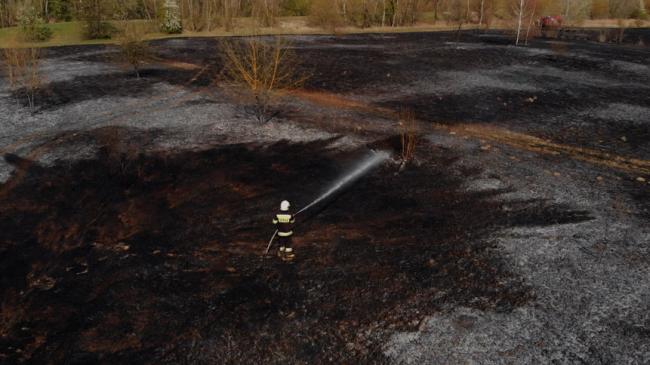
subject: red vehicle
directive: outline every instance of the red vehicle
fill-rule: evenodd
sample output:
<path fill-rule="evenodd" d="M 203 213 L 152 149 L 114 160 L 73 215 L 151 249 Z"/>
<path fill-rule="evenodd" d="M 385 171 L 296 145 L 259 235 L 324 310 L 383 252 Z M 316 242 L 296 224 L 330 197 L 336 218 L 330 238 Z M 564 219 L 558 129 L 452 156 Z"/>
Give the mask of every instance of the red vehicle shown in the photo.
<path fill-rule="evenodd" d="M 537 23 L 542 37 L 547 38 L 557 38 L 562 27 L 563 20 L 561 16 L 556 15 L 554 16 L 544 16 L 538 19 Z"/>
<path fill-rule="evenodd" d="M 553 16 L 545 16 L 541 17 L 538 21 L 539 26 L 544 30 L 545 29 L 556 29 L 561 27 L 562 25 L 563 20 L 561 16 L 557 15 Z"/>

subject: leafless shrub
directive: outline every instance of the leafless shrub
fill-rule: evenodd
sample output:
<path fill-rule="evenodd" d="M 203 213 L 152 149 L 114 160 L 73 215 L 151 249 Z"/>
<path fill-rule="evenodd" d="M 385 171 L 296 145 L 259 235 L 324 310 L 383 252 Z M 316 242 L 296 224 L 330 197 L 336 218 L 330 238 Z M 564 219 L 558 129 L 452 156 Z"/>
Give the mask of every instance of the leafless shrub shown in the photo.
<path fill-rule="evenodd" d="M 143 135 L 135 137 L 131 136 L 123 129 L 116 127 L 106 127 L 96 131 L 95 137 L 98 143 L 101 147 L 100 152 L 107 160 L 108 165 L 111 172 L 117 175 L 126 176 L 130 173 L 134 173 L 141 178 L 143 174 L 142 167 L 138 165 L 137 161 L 148 138 L 146 131 Z"/>
<path fill-rule="evenodd" d="M 337 28 L 341 27 L 343 25 L 344 21 L 336 6 L 332 6 L 331 0 L 313 0 L 310 7 L 309 20 L 310 25 L 316 26 L 324 29 L 332 33 L 335 33 Z"/>
<path fill-rule="evenodd" d="M 299 61 L 295 53 L 291 50 L 290 45 L 285 39 L 278 37 L 270 38 L 252 37 L 242 41 L 234 41 L 228 40 L 222 41 L 222 57 L 224 65 L 223 73 L 227 80 L 236 85 L 245 97 L 253 100 L 255 117 L 261 122 L 270 121 L 274 116 L 271 110 L 272 104 L 280 92 L 297 88 L 305 81 L 306 76 L 298 71 Z"/>
<path fill-rule="evenodd" d="M 222 26 L 228 31 L 233 29 L 235 22 L 235 18 L 241 15 L 242 5 L 241 0 L 177 0 L 179 7 L 179 17 L 182 17 L 183 23 L 181 27 L 180 19 L 172 21 L 167 28 L 175 29 L 174 33 L 178 33 L 183 29 L 195 32 L 206 31 L 212 31 L 218 27 Z M 249 11 L 252 4 L 247 2 L 246 6 Z"/>
<path fill-rule="evenodd" d="M 627 27 L 626 21 L 622 19 L 618 19 L 617 22 L 618 29 L 618 33 L 616 39 L 617 43 L 622 43 L 624 38 L 624 34 Z"/>
<path fill-rule="evenodd" d="M 463 24 L 469 21 L 468 18 L 469 15 L 465 6 L 465 2 L 461 0 L 450 0 L 447 5 L 447 9 L 444 14 L 447 22 L 447 24 L 454 24 L 457 26 L 456 33 L 456 41 L 458 42 L 460 39 L 461 31 Z"/>
<path fill-rule="evenodd" d="M 123 30 L 118 41 L 118 45 L 120 50 L 120 56 L 121 60 L 129 65 L 133 68 L 137 78 L 140 78 L 140 66 L 151 60 L 152 54 L 149 46 L 145 39 L 146 33 L 146 29 L 144 26 L 137 24 L 127 24 Z"/>
<path fill-rule="evenodd" d="M 515 45 L 519 45 L 522 39 L 525 38 L 525 44 L 527 44 L 528 39 L 533 20 L 537 11 L 537 0 L 511 0 L 511 12 L 514 22 Z M 525 26 L 527 22 L 529 26 Z"/>
<path fill-rule="evenodd" d="M 409 109 L 405 109 L 399 112 L 398 128 L 401 139 L 401 154 L 402 162 L 400 166 L 400 169 L 413 160 L 417 143 L 417 123 L 413 111 Z"/>
<path fill-rule="evenodd" d="M 251 11 L 252 15 L 255 20 L 257 25 L 264 27 L 270 27 L 276 25 L 277 21 L 280 11 L 280 0 L 253 0 L 251 3 Z"/>
<path fill-rule="evenodd" d="M 40 73 L 40 50 L 37 48 L 20 48 L 17 43 L 13 42 L 9 47 L 2 50 L 2 57 L 4 62 L 6 75 L 11 89 L 15 91 L 23 91 L 28 101 L 29 107 L 33 112 L 35 105 L 35 97 L 42 83 L 42 77 Z"/>

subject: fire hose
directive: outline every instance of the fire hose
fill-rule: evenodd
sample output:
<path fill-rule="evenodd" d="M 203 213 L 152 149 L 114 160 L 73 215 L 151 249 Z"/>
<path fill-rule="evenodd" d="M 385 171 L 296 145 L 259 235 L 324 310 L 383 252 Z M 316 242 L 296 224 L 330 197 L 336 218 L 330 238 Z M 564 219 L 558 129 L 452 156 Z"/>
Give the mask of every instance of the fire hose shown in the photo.
<path fill-rule="evenodd" d="M 371 150 L 373 153 L 368 156 L 350 172 L 337 180 L 333 186 L 319 197 L 303 208 L 293 216 L 297 216 L 303 212 L 320 203 L 344 188 L 346 188 L 364 175 L 377 165 L 390 157 L 389 153 L 385 151 L 379 151 Z M 269 242 L 266 249 L 265 254 L 268 254 L 273 242 L 279 231 L 276 229 Z M 318 210 L 315 214 L 319 212 Z"/>

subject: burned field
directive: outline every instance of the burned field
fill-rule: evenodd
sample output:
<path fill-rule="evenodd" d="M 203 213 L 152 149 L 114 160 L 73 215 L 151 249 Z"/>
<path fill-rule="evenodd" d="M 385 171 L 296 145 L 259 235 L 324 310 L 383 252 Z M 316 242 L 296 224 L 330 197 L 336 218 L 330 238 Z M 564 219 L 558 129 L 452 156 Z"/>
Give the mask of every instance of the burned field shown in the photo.
<path fill-rule="evenodd" d="M 283 352 L 288 360 L 311 362 L 322 356 L 338 355 L 337 362 L 380 355 L 366 352 L 374 339 L 362 336 L 361 331 L 385 326 L 411 328 L 421 315 L 446 303 L 457 303 L 476 308 L 507 311 L 530 300 L 532 293 L 505 268 L 484 238 L 490 231 L 508 226 L 559 224 L 591 219 L 587 213 L 536 201 L 521 201 L 510 211 L 503 211 L 502 203 L 489 200 L 501 192 L 469 193 L 460 191 L 460 179 L 449 177 L 446 169 L 456 157 L 444 153 L 435 158 L 436 172 L 412 170 L 397 177 L 389 166 L 341 197 L 347 203 L 333 202 L 319 218 L 307 220 L 299 229 L 307 233 L 295 242 L 302 258 L 293 266 L 260 257 L 269 229 L 267 207 L 274 205 L 276 196 L 288 193 L 294 201 L 306 202 L 321 183 L 341 169 L 345 156 L 329 154 L 321 141 L 302 145 L 277 144 L 263 148 L 236 146 L 169 155 L 138 156 L 130 160 L 103 146 L 96 159 L 46 168 L 9 156 L 8 161 L 24 171 L 22 182 L 13 187 L 3 203 L 3 230 L 7 245 L 3 261 L 5 296 L 19 298 L 12 311 L 17 315 L 8 331 L 13 348 L 28 348 L 40 338 L 44 345 L 29 355 L 35 360 L 44 359 L 122 362 L 132 360 L 147 362 L 153 357 L 174 362 L 194 358 L 206 361 L 272 361 L 274 352 Z M 422 178 L 436 182 L 428 187 L 417 187 Z"/>
<path fill-rule="evenodd" d="M 36 114 L 25 113 L 19 96 L 3 90 L 3 184 L 0 193 L 0 248 L 1 294 L 0 361 L 12 363 L 420 363 L 622 362 L 643 363 L 650 355 L 648 344 L 648 218 L 649 124 L 648 48 L 577 43 L 540 42 L 523 49 L 480 43 L 470 34 L 455 43 L 453 34 L 441 34 L 294 38 L 294 47 L 312 76 L 302 90 L 284 98 L 278 118 L 264 125 L 252 119 L 244 107 L 212 81 L 220 66 L 212 39 L 178 39 L 157 42 L 159 63 L 144 71 L 140 81 L 108 63 L 111 48 L 52 49 L 46 61 L 51 77 Z M 294 241 L 298 259 L 290 265 L 262 254 L 273 229 L 271 220 L 282 198 L 300 208 L 310 203 L 372 149 L 391 151 L 397 160 L 401 148 L 395 118 L 397 110 L 413 109 L 419 124 L 415 161 L 400 172 L 398 161 L 388 161 L 339 194 L 300 216 Z"/>

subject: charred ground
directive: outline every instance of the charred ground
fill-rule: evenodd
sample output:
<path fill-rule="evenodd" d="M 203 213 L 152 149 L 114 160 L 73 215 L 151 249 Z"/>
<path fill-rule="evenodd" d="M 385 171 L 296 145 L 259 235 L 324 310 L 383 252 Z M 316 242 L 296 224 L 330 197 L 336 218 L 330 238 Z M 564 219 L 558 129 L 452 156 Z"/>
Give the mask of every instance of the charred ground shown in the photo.
<path fill-rule="evenodd" d="M 630 171 L 607 171 L 557 155 L 529 156 L 527 152 L 468 141 L 468 136 L 421 137 L 415 163 L 397 175 L 398 165 L 387 163 L 340 196 L 302 218 L 295 241 L 299 259 L 290 266 L 260 255 L 273 229 L 270 221 L 280 199 L 290 199 L 298 208 L 308 203 L 370 147 L 398 151 L 394 112 L 411 107 L 420 121 L 445 125 L 488 124 L 525 132 L 567 145 L 648 159 L 648 128 L 643 112 L 649 107 L 647 48 L 576 42 L 537 42 L 527 49 L 480 44 L 475 36 L 440 33 L 335 37 L 297 37 L 294 45 L 311 77 L 304 89 L 323 99 L 289 100 L 281 120 L 265 128 L 250 120 L 237 101 L 218 89 L 217 41 L 206 39 L 180 39 L 155 42 L 160 63 L 143 71 L 141 80 L 120 69 L 55 77 L 39 96 L 39 110 L 33 115 L 17 114 L 46 133 L 34 136 L 17 129 L 3 133 L 4 165 L 12 169 L 0 192 L 0 259 L 2 310 L 0 360 L 12 363 L 390 363 L 384 343 L 398 331 L 427 331 L 427 317 L 465 307 L 490 316 L 516 317 L 527 308 L 549 308 L 547 286 L 512 264 L 541 251 L 553 260 L 537 266 L 560 279 L 565 268 L 580 287 L 561 290 L 569 306 L 553 304 L 564 314 L 590 301 L 570 296 L 616 275 L 608 273 L 582 284 L 578 280 L 600 264 L 616 268 L 623 256 L 627 268 L 646 261 L 644 248 L 628 252 L 637 240 L 630 234 L 617 241 L 599 237 L 592 248 L 589 233 L 580 224 L 613 225 L 612 231 L 627 230 L 632 223 L 573 196 L 576 182 L 596 174 L 625 181 L 603 186 L 621 212 L 648 220 L 648 189 Z M 48 58 L 56 75 L 70 65 L 109 65 L 112 49 L 104 47 L 50 49 Z M 505 255 L 501 233 L 529 229 L 542 231 L 523 234 L 522 254 L 514 258 Z M 615 326 L 635 339 L 647 337 L 647 326 L 632 313 Z M 583 358 L 570 352 L 561 359 L 617 359 L 592 349 Z M 574 269 L 572 251 L 587 252 L 599 261 L 574 260 L 589 268 Z M 551 328 L 567 318 L 544 313 L 542 328 Z M 473 319 L 454 322 L 459 331 L 472 331 Z M 534 345 L 553 352 L 547 335 Z M 553 181 L 538 177 L 542 169 L 552 170 Z M 469 189 L 468 185 L 487 180 L 489 188 Z M 6 93 L 6 109 L 21 97 Z M 548 250 L 549 242 L 562 252 L 556 260 Z M 628 284 L 614 281 L 605 288 L 628 288 Z M 521 185 L 488 182 L 507 178 Z M 570 239 L 562 240 L 561 230 L 568 230 Z M 531 160 L 519 168 L 514 161 Z"/>
<path fill-rule="evenodd" d="M 387 166 L 348 192 L 318 217 L 301 224 L 296 244 L 301 258 L 293 265 L 279 264 L 260 255 L 270 230 L 268 211 L 280 193 L 294 192 L 293 201 L 307 202 L 336 171 L 341 171 L 355 153 L 342 154 L 326 150 L 327 142 L 262 146 L 235 145 L 203 151 L 147 155 L 126 153 L 120 144 L 137 144 L 152 135 L 136 131 L 101 129 L 78 135 L 100 145 L 96 158 L 46 167 L 10 154 L 4 157 L 17 168 L 16 177 L 5 184 L 2 200 L 2 231 L 3 313 L 12 315 L 2 328 L 4 349 L 24 349 L 18 353 L 3 353 L 4 360 L 42 362 L 216 362 L 273 362 L 278 351 L 290 362 L 376 361 L 384 355 L 377 351 L 381 338 L 374 330 L 417 327 L 418 318 L 449 303 L 506 312 L 534 297 L 528 288 L 502 264 L 486 237 L 489 232 L 511 226 L 573 223 L 590 219 L 588 213 L 540 201 L 510 202 L 509 210 L 497 199 L 503 191 L 468 193 L 459 188 L 462 180 L 446 169 L 458 156 L 438 151 L 432 155 L 435 171 L 414 168 L 395 176 L 396 166 Z"/>

